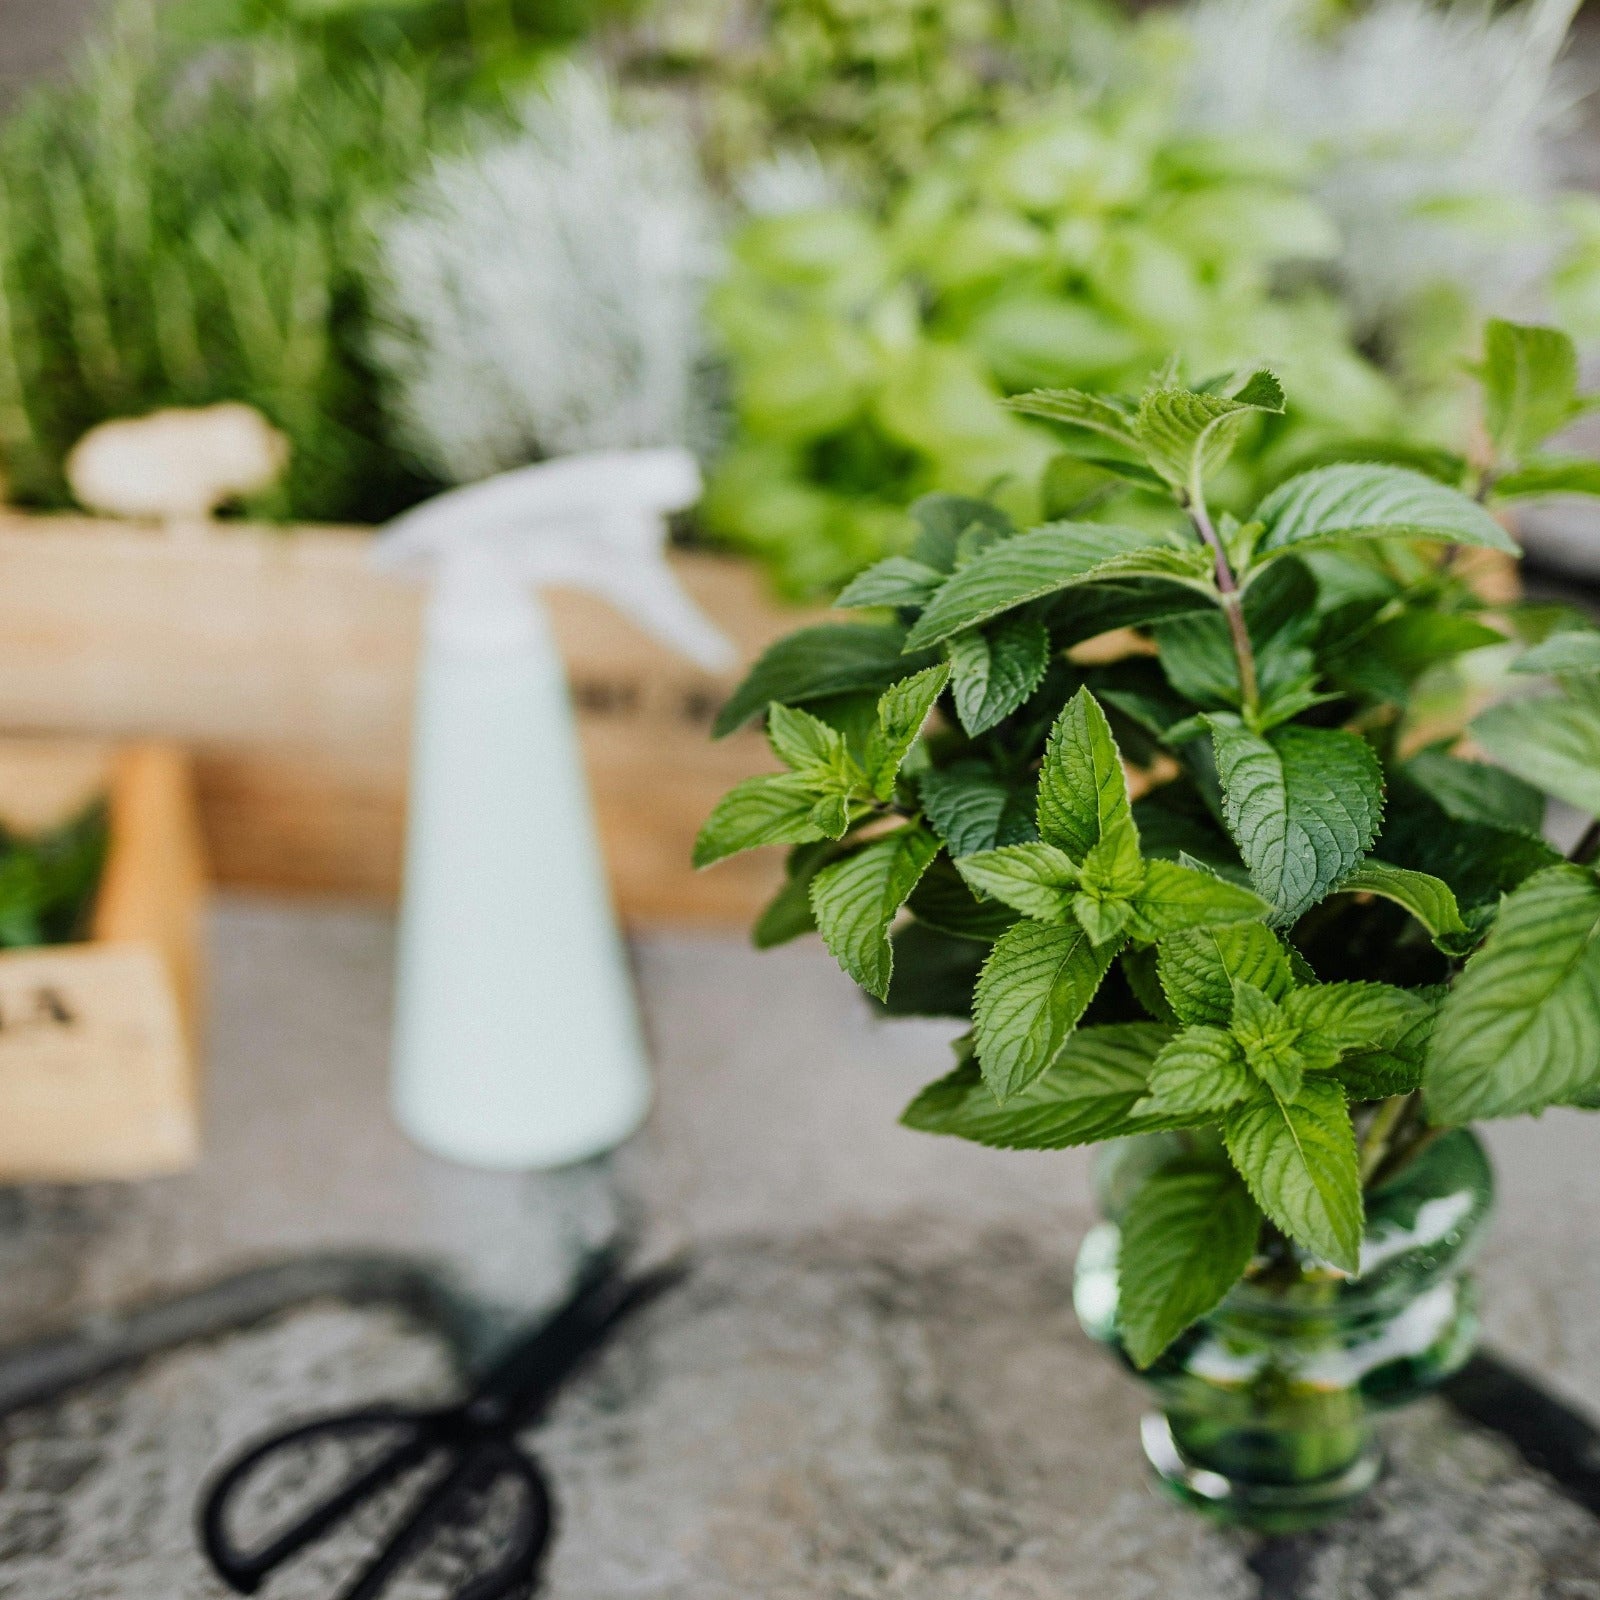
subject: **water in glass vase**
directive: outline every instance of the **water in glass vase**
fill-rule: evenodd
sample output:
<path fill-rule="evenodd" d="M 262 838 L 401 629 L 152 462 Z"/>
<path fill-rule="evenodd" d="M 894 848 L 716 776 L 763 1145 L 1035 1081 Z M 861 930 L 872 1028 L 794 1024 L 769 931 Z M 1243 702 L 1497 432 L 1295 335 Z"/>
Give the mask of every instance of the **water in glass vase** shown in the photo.
<path fill-rule="evenodd" d="M 1178 1339 L 1141 1378 L 1153 1387 L 1161 1409 L 1142 1423 L 1143 1447 L 1161 1481 L 1176 1497 L 1223 1520 L 1273 1533 L 1313 1527 L 1351 1508 L 1382 1470 L 1373 1415 L 1426 1394 L 1467 1361 L 1478 1333 L 1472 1282 L 1465 1270 L 1493 1209 L 1493 1177 L 1477 1136 L 1461 1128 L 1435 1139 L 1395 1178 L 1370 1192 L 1358 1278 L 1303 1263 L 1292 1275 L 1265 1274 L 1238 1284 L 1219 1307 Z M 1118 1336 L 1117 1215 L 1160 1147 L 1157 1140 L 1133 1140 L 1107 1147 L 1097 1181 L 1107 1221 L 1090 1232 L 1079 1253 L 1073 1294 L 1084 1330 L 1126 1359 Z"/>

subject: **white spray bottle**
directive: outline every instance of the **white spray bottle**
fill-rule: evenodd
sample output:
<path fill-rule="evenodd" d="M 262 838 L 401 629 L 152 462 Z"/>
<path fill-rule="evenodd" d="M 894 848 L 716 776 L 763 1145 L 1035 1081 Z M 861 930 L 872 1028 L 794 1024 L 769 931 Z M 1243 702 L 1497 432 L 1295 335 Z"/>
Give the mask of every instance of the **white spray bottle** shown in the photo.
<path fill-rule="evenodd" d="M 510 1169 L 549 1168 L 588 1158 L 617 1145 L 640 1125 L 648 1109 L 651 1087 L 625 960 L 610 906 L 562 665 L 535 584 L 580 587 L 604 597 L 661 640 L 710 670 L 730 666 L 734 650 L 679 588 L 664 558 L 665 514 L 694 504 L 701 489 L 694 459 L 679 449 L 605 451 L 557 458 L 442 495 L 393 521 L 377 545 L 381 565 L 432 576 L 416 708 L 393 1057 L 393 1106 L 400 1125 L 421 1147 L 468 1165 Z"/>

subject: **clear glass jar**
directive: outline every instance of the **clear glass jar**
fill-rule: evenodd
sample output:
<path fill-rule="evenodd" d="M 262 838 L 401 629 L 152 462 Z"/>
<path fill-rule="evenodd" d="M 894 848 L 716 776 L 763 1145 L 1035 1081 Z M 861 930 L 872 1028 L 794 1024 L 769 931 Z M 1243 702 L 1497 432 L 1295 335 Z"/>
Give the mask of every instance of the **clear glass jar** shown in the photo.
<path fill-rule="evenodd" d="M 1160 1408 L 1142 1423 L 1143 1448 L 1161 1480 L 1177 1498 L 1228 1522 L 1276 1533 L 1315 1526 L 1347 1510 L 1375 1482 L 1383 1463 L 1373 1424 L 1374 1413 L 1419 1398 L 1464 1365 L 1478 1335 L 1473 1288 L 1465 1269 L 1486 1228 L 1493 1206 L 1493 1175 L 1483 1146 L 1470 1130 L 1453 1130 L 1432 1141 L 1394 1179 L 1369 1193 L 1360 1275 L 1350 1280 L 1330 1269 L 1307 1268 L 1290 1284 L 1245 1280 L 1208 1316 L 1180 1337 L 1141 1378 L 1154 1389 Z M 1090 1231 L 1078 1254 L 1073 1300 L 1083 1329 L 1127 1360 L 1118 1338 L 1117 1215 L 1161 1146 L 1156 1139 L 1108 1145 L 1097 1176 L 1102 1208 L 1110 1220 Z"/>

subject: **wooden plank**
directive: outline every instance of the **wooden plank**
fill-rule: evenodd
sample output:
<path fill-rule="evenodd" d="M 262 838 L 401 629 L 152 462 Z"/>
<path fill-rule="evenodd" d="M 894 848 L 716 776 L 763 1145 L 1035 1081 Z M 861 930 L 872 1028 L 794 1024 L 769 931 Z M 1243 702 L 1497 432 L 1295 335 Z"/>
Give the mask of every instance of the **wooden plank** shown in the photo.
<path fill-rule="evenodd" d="M 198 1057 L 202 1025 L 204 902 L 207 876 L 189 758 L 181 748 L 170 744 L 140 743 L 119 747 L 112 758 L 109 792 L 109 825 L 112 844 L 97 896 L 91 933 L 94 942 L 147 946 L 158 952 L 167 968 L 192 1057 Z"/>
<path fill-rule="evenodd" d="M 219 882 L 393 897 L 402 857 L 405 776 L 420 616 L 419 590 L 370 568 L 366 530 L 227 526 L 208 539 L 174 540 L 153 529 L 76 517 L 0 516 L 0 727 L 180 740 L 192 749 L 206 848 Z M 687 864 L 694 832 L 726 787 L 773 764 L 760 735 L 747 732 L 714 744 L 707 734 L 714 711 L 744 668 L 718 678 L 686 663 L 592 596 L 557 593 L 550 598 L 574 693 L 590 780 L 619 908 L 633 923 L 745 923 L 775 886 L 781 866 L 770 852 L 695 875 Z M 749 658 L 807 618 L 773 603 L 748 565 L 702 553 L 673 556 L 678 576 Z"/>

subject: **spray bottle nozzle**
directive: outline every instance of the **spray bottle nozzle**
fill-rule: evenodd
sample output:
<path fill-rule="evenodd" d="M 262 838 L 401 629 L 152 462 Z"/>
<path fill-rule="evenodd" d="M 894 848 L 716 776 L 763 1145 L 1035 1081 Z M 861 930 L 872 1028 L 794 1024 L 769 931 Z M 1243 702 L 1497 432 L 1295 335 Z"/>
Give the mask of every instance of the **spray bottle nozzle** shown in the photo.
<path fill-rule="evenodd" d="M 668 514 L 694 505 L 702 486 L 694 458 L 678 448 L 587 452 L 520 468 L 441 495 L 393 520 L 378 541 L 374 559 L 386 569 L 439 575 L 438 600 L 449 606 L 452 632 L 488 635 L 507 624 L 506 601 L 520 603 L 520 591 L 530 584 L 584 588 L 611 603 L 655 637 L 709 671 L 726 670 L 737 661 L 737 651 L 680 586 L 665 558 Z"/>

